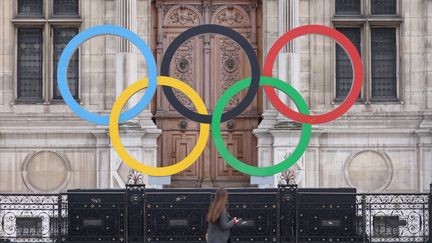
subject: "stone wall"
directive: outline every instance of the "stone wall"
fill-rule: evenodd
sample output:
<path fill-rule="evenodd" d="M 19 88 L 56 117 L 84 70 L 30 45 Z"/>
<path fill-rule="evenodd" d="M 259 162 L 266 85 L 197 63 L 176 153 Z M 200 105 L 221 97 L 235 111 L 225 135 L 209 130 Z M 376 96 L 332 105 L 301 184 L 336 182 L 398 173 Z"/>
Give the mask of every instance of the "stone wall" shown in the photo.
<path fill-rule="evenodd" d="M 111 148 L 109 141 L 107 126 L 97 126 L 81 119 L 72 113 L 64 103 L 54 101 L 48 97 L 40 104 L 23 104 L 15 102 L 16 96 L 16 56 L 16 27 L 35 25 L 34 21 L 30 20 L 24 23 L 16 23 L 16 0 L 5 0 L 0 2 L 0 29 L 4 34 L 0 36 L 0 192 L 54 192 L 71 188 L 96 188 L 123 187 L 129 175 L 129 168 L 121 162 Z M 117 48 L 118 38 L 111 36 L 98 36 L 84 43 L 80 48 L 80 104 L 90 111 L 95 111 L 108 115 L 116 97 L 126 84 L 123 71 L 120 67 L 124 65 L 125 60 L 121 58 Z M 118 24 L 118 10 L 123 7 L 122 1 L 110 0 L 80 0 L 80 18 L 74 21 L 81 31 L 97 25 L 108 24 Z M 136 131 L 122 136 L 127 148 L 141 161 L 146 155 L 149 160 L 155 155 L 155 137 L 158 133 L 150 119 L 148 110 L 131 122 L 131 126 L 138 127 Z M 138 25 L 137 34 L 149 43 L 150 35 L 150 0 L 134 0 L 134 9 Z M 138 57 L 137 50 L 133 49 L 129 55 L 136 56 L 135 77 L 144 77 L 146 73 L 144 58 Z M 44 84 L 48 90 L 53 86 L 47 73 L 52 69 L 45 63 Z M 49 62 L 50 49 L 44 48 L 45 62 Z M 44 28 L 50 28 L 49 24 L 43 23 Z"/>
<path fill-rule="evenodd" d="M 432 150 L 431 146 L 432 110 L 432 2 L 428 0 L 398 0 L 401 22 L 398 28 L 399 69 L 398 78 L 400 101 L 396 102 L 380 103 L 356 103 L 350 111 L 338 120 L 325 124 L 313 126 L 313 134 L 309 149 L 293 170 L 297 176 L 297 183 L 301 186 L 314 187 L 336 187 L 357 186 L 362 191 L 427 191 L 432 175 Z M 16 104 L 16 27 L 34 24 L 34 22 L 23 23 L 15 19 L 17 0 L 2 0 L 0 4 L 0 71 L 0 192 L 57 191 L 73 188 L 90 188 L 123 187 L 131 171 L 117 156 L 110 144 L 106 126 L 96 126 L 77 118 L 62 102 L 54 102 L 47 97 L 41 104 Z M 125 51 L 118 50 L 118 38 L 107 36 L 99 36 L 82 45 L 80 55 L 80 104 L 89 110 L 108 114 L 117 95 L 134 79 L 145 77 L 146 73 L 145 61 L 135 50 Z M 334 99 L 334 41 L 321 36 L 307 36 L 299 38 L 279 55 L 278 64 L 274 68 L 274 75 L 289 82 L 302 93 L 314 114 L 324 113 L 338 106 Z M 311 24 L 334 26 L 334 0 L 264 0 L 263 5 L 263 49 L 264 57 L 275 40 L 284 32 L 296 26 Z M 297 144 L 300 132 L 290 121 L 282 116 L 264 99 L 263 120 L 254 133 L 258 137 L 259 165 L 263 166 L 278 162 L 287 156 Z M 151 123 L 151 112 L 147 111 L 130 123 L 128 133 L 122 135 L 122 139 L 131 153 L 139 160 L 156 161 L 156 139 L 161 132 Z M 79 25 L 81 30 L 100 24 L 119 24 L 119 8 L 126 8 L 122 0 L 81 0 Z M 147 43 L 151 42 L 151 0 L 134 0 L 130 11 L 135 10 L 136 22 L 135 30 Z M 45 79 L 47 93 L 51 86 L 49 64 L 45 64 Z M 49 57 L 50 53 L 46 48 L 44 56 Z M 281 94 L 281 99 L 290 100 Z M 49 30 L 44 35 L 49 38 Z M 275 183 L 280 179 L 275 175 Z"/>
<path fill-rule="evenodd" d="M 418 191 L 427 191 L 431 180 L 430 100 L 429 93 L 431 78 L 430 71 L 430 36 L 432 23 L 430 16 L 431 2 L 420 0 L 398 0 L 401 22 L 397 29 L 397 35 L 399 59 L 398 80 L 400 98 L 398 102 L 357 102 L 349 112 L 342 117 L 332 122 L 313 126 L 313 134 L 309 148 L 301 161 L 293 169 L 298 176 L 297 181 L 300 185 L 310 187 L 339 187 L 356 186 L 361 191 L 390 191 L 395 192 Z M 312 35 L 299 38 L 298 60 L 301 64 L 297 70 L 292 70 L 301 78 L 299 83 L 291 82 L 298 89 L 309 104 L 312 114 L 321 114 L 329 111 L 341 104 L 334 101 L 334 42 L 327 37 Z M 268 106 L 269 121 L 262 123 L 256 133 L 263 138 L 259 139 L 261 155 L 260 160 L 278 162 L 287 156 L 297 144 L 301 131 L 290 128 L 289 120 L 281 119 Z M 290 9 L 299 4 L 299 25 L 315 24 L 334 26 L 334 1 L 306 0 L 290 0 Z M 282 24 L 281 19 L 268 10 L 265 36 L 268 49 L 277 34 L 276 23 Z M 284 67 L 274 68 L 274 74 L 288 81 L 293 74 L 283 74 Z M 275 9 L 280 6 L 278 1 L 264 1 L 264 9 Z M 365 85 L 370 85 L 369 77 L 366 70 Z M 288 63 L 296 62 L 295 57 L 289 57 Z M 368 60 L 363 65 L 370 65 Z"/>

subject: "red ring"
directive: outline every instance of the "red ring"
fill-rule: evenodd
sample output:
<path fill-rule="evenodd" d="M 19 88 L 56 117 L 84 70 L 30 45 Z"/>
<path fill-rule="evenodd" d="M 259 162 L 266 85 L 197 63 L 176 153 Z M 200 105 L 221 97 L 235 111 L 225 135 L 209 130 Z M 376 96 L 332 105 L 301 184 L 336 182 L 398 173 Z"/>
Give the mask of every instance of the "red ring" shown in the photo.
<path fill-rule="evenodd" d="M 337 30 L 321 25 L 307 25 L 295 28 L 287 32 L 277 40 L 271 48 L 266 58 L 264 65 L 264 75 L 271 77 L 273 65 L 278 53 L 288 42 L 297 37 L 308 34 L 320 34 L 331 38 L 338 42 L 347 53 L 353 66 L 354 76 L 351 89 L 345 100 L 335 109 L 327 113 L 319 115 L 305 115 L 292 110 L 280 100 L 276 93 L 274 88 L 270 86 L 264 86 L 264 89 L 268 98 L 274 107 L 285 116 L 295 121 L 310 124 L 319 124 L 335 120 L 349 110 L 359 97 L 361 91 L 363 79 L 363 65 L 362 60 L 356 48 L 348 38 Z"/>

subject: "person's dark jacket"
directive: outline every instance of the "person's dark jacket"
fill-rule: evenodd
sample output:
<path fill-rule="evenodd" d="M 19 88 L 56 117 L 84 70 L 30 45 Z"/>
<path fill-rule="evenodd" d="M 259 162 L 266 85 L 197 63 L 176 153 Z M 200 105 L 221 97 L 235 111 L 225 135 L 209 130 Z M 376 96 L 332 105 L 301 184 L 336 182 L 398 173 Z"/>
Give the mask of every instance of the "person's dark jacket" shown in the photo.
<path fill-rule="evenodd" d="M 218 220 L 217 221 L 213 223 L 209 223 L 207 232 L 208 234 L 207 238 L 207 243 L 227 243 L 230 238 L 230 233 L 231 229 L 234 225 L 234 221 L 230 219 L 229 215 L 226 210 L 223 210 L 220 215 Z"/>

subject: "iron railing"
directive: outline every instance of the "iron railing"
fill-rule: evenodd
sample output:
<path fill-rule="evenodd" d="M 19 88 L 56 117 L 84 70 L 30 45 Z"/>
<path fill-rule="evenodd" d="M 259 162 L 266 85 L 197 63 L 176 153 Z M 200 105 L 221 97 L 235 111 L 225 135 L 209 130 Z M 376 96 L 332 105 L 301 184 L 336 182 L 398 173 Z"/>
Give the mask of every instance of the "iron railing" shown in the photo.
<path fill-rule="evenodd" d="M 43 194 L 32 194 L 28 195 L 20 194 L 4 194 L 0 196 L 0 238 L 5 242 L 57 242 L 61 236 L 67 234 L 67 198 L 65 195 Z"/>
<path fill-rule="evenodd" d="M 0 242 L 99 242 L 103 241 L 132 243 L 139 242 L 204 242 L 207 225 L 205 214 L 214 193 L 214 189 L 147 189 L 142 185 L 128 186 L 126 190 L 73 191 L 63 194 L 0 194 Z M 428 219 L 431 212 L 432 195 L 428 193 L 404 193 L 386 194 L 358 193 L 340 190 L 307 191 L 294 185 L 282 185 L 277 189 L 241 189 L 229 190 L 229 213 L 244 220 L 232 232 L 234 242 L 405 242 L 431 242 L 429 236 L 432 229 Z"/>

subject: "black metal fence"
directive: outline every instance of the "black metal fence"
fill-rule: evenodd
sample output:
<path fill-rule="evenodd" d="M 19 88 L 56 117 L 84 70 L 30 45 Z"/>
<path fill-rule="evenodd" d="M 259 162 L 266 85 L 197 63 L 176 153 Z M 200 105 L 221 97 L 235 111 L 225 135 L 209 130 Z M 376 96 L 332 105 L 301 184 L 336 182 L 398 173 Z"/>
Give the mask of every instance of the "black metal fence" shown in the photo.
<path fill-rule="evenodd" d="M 0 195 L 0 242 L 116 242 L 120 243 L 157 242 L 205 242 L 205 235 L 207 227 L 206 214 L 214 193 L 213 189 L 147 189 L 142 185 L 132 185 L 123 190 L 74 190 L 60 195 L 18 195 L 14 194 Z M 353 189 L 310 189 L 298 188 L 293 184 L 271 189 L 229 189 L 229 213 L 242 219 L 232 232 L 234 242 L 432 242 L 429 238 L 431 227 L 429 222 L 431 194 L 359 194 Z"/>
<path fill-rule="evenodd" d="M 57 242 L 60 235 L 66 235 L 68 231 L 66 227 L 67 209 L 67 195 L 29 195 L 9 194 L 7 195 L 0 195 L 0 242 Z"/>

